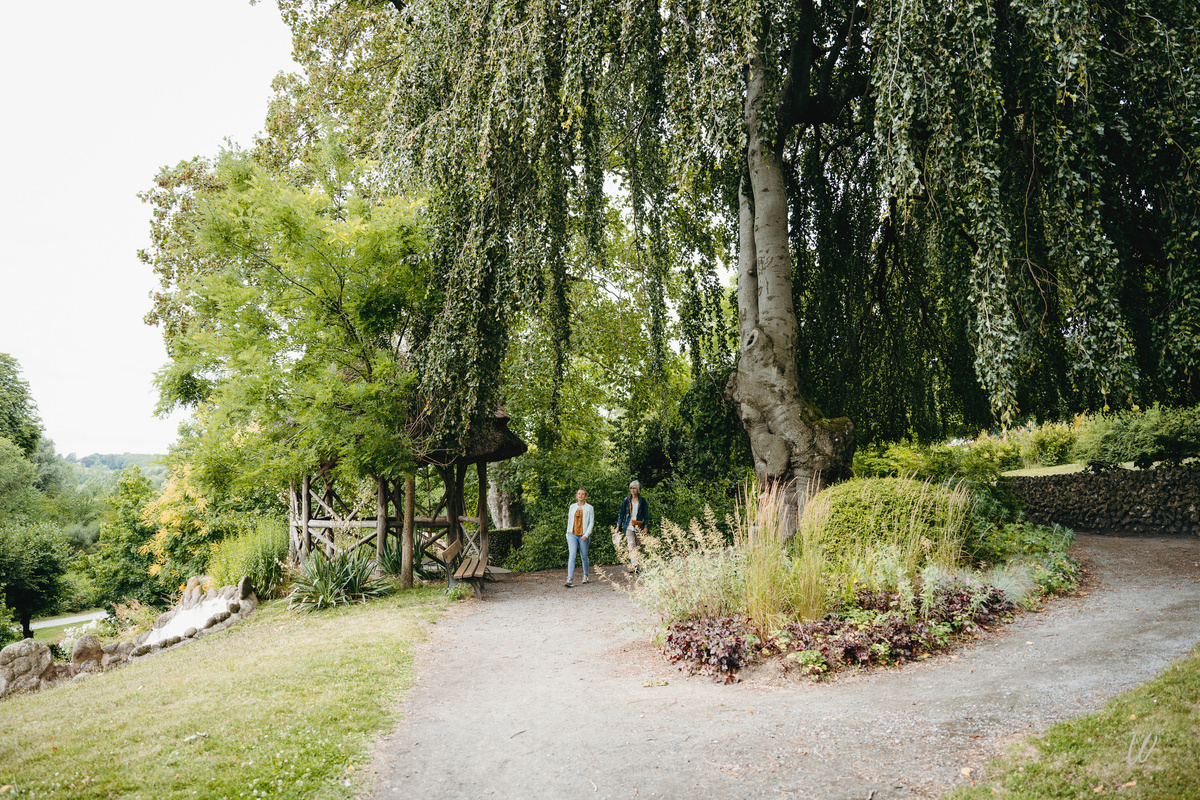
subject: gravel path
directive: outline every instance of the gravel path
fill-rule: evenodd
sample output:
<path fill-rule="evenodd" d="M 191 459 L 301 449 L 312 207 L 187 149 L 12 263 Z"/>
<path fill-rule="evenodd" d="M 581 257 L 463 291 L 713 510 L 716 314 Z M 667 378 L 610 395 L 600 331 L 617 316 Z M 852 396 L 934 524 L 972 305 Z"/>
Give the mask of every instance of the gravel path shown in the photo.
<path fill-rule="evenodd" d="M 1152 677 L 1200 639 L 1200 539 L 1171 537 L 1116 538 L 1080 534 L 1075 552 L 1089 572 L 1080 595 L 1051 602 L 1044 613 L 1030 614 L 958 651 L 899 668 L 847 675 L 820 685 L 786 676 L 765 666 L 731 687 L 673 670 L 646 639 L 652 618 L 602 581 L 564 589 L 565 571 L 506 576 L 489 586 L 484 602 L 459 604 L 416 653 L 418 678 L 397 728 L 377 744 L 371 798 L 725 798 L 886 798 L 938 796 L 1019 736 L 1093 709 L 1112 696 Z"/>

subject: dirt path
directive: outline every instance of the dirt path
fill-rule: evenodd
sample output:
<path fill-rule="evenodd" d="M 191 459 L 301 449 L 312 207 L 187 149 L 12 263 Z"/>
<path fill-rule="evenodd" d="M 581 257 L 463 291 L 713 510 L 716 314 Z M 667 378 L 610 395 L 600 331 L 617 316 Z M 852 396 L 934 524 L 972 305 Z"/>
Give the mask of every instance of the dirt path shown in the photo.
<path fill-rule="evenodd" d="M 1153 676 L 1200 639 L 1200 538 L 1120 538 L 1079 535 L 1075 553 L 1090 571 L 1088 595 L 1054 601 L 1045 612 L 1026 616 L 970 647 L 898 669 L 846 676 L 825 684 L 797 681 L 763 669 L 733 687 L 675 672 L 645 639 L 649 617 L 622 594 L 599 581 L 566 590 L 559 572 L 504 576 L 481 603 L 464 604 L 439 625 L 417 655 L 418 679 L 398 727 L 377 747 L 371 798 L 778 798 L 897 798 L 937 796 L 1018 736 L 1093 709 L 1106 699 Z"/>

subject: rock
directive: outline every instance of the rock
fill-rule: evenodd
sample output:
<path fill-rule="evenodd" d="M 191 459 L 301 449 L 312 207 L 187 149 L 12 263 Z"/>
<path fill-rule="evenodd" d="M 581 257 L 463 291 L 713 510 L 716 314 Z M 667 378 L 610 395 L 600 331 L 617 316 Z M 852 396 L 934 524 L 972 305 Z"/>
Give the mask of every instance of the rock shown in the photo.
<path fill-rule="evenodd" d="M 180 608 L 184 607 L 182 604 L 160 615 L 155 621 L 152 626 L 152 629 L 160 629 L 166 626 L 174 617 Z"/>
<path fill-rule="evenodd" d="M 98 640 L 93 635 L 84 635 L 77 639 L 72 650 L 71 663 L 78 671 L 98 671 L 102 669 L 103 650 Z"/>
<path fill-rule="evenodd" d="M 234 601 L 229 604 L 228 608 L 230 613 L 236 615 L 241 611 L 241 603 Z"/>
<path fill-rule="evenodd" d="M 183 639 L 177 635 L 173 636 L 167 637 L 159 641 L 157 646 L 163 649 L 168 648 L 177 644 Z"/>
<path fill-rule="evenodd" d="M 86 672 L 79 672 L 72 678 L 72 682 L 78 683 L 83 681 L 89 678 L 94 673 Z"/>
<path fill-rule="evenodd" d="M 101 660 L 101 665 L 102 669 L 107 669 L 121 664 L 128 660 L 136 646 L 131 642 L 117 642 L 103 648 L 104 653 Z"/>
<path fill-rule="evenodd" d="M 136 647 L 142 645 L 145 641 L 150 635 L 150 631 L 146 631 L 136 635 L 132 640 L 132 644 Z"/>
<path fill-rule="evenodd" d="M 197 628 L 193 626 L 186 629 L 182 635 L 185 639 L 194 637 L 198 632 Z"/>
<path fill-rule="evenodd" d="M 231 585 L 222 588 L 219 593 L 219 598 L 226 600 L 231 600 L 237 590 L 236 586 Z"/>
<path fill-rule="evenodd" d="M 149 653 L 152 648 L 150 645 L 140 644 L 131 651 L 131 657 L 140 657 Z"/>
<path fill-rule="evenodd" d="M 0 698 L 21 692 L 37 691 L 41 686 L 42 677 L 53 667 L 53 659 L 49 648 L 29 638 L 9 645 L 0 651 Z"/>
<path fill-rule="evenodd" d="M 255 593 L 252 582 L 248 576 L 243 576 L 239 582 L 237 588 L 237 597 L 242 600 L 245 600 L 255 595 Z"/>

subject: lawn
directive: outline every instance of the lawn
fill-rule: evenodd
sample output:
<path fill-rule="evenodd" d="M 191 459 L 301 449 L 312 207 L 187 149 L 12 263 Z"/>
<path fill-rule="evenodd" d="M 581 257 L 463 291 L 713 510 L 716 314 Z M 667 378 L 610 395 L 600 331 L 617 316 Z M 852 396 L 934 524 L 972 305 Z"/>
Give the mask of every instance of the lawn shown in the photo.
<path fill-rule="evenodd" d="M 339 798 L 352 796 L 370 742 L 396 720 L 396 702 L 411 685 L 413 647 L 447 603 L 443 589 L 435 587 L 402 593 L 373 603 L 313 614 L 290 612 L 280 602 L 260 607 L 250 619 L 229 631 L 75 684 L 0 701 L 0 796 L 49 798 L 232 798 L 269 796 L 275 798 Z"/>
<path fill-rule="evenodd" d="M 1014 800 L 1042 800 L 1046 798 L 1094 798 L 1119 797 L 1134 800 L 1177 800 L 1200 797 L 1200 646 L 1188 656 L 1175 662 L 1159 677 L 1111 700 L 1103 710 L 1049 728 L 1044 734 L 1031 737 L 984 770 L 983 779 L 974 788 L 960 787 L 947 800 L 981 800 L 999 797 Z"/>

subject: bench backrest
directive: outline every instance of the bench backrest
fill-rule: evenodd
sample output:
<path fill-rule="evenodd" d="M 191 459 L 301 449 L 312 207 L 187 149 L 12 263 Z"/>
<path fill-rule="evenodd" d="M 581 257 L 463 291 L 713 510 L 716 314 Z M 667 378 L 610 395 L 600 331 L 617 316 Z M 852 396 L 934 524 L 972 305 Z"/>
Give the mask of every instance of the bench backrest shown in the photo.
<path fill-rule="evenodd" d="M 452 543 L 443 551 L 442 556 L 443 560 L 448 563 L 454 559 L 462 550 L 462 539 L 457 539 Z"/>

